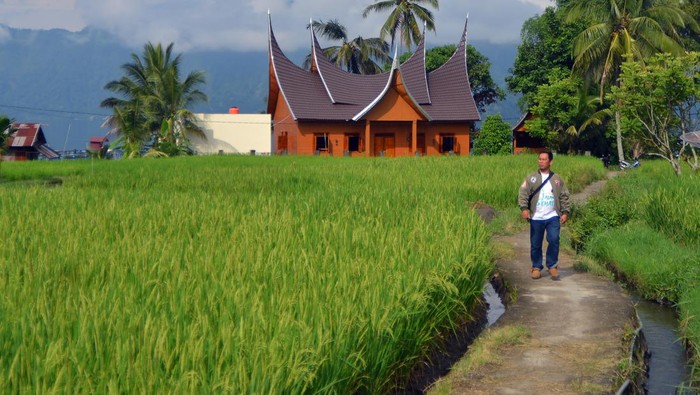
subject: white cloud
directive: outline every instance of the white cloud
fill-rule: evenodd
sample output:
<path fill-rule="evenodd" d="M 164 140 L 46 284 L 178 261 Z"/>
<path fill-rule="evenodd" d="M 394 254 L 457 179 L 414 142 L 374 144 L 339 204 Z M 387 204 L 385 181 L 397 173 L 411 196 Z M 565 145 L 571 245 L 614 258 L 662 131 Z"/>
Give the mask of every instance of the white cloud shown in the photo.
<path fill-rule="evenodd" d="M 10 34 L 9 29 L 2 25 L 0 25 L 0 42 L 3 42 L 9 39 L 10 38 Z"/>
<path fill-rule="evenodd" d="M 527 3 L 532 4 L 538 7 L 542 10 L 543 10 L 547 7 L 551 6 L 555 6 L 555 1 L 553 0 L 518 0 L 524 3 Z"/>
<path fill-rule="evenodd" d="M 114 0 L 4 0 L 0 5 L 0 22 L 13 27 L 32 28 L 65 28 L 69 30 L 78 30 L 89 25 L 117 34 L 129 46 L 138 48 L 148 41 L 165 43 L 174 42 L 179 50 L 204 49 L 265 50 L 267 34 L 267 11 L 271 12 L 274 31 L 284 51 L 289 51 L 309 47 L 309 34 L 305 27 L 310 19 L 337 19 L 348 28 L 348 35 L 353 36 L 375 37 L 387 14 L 371 15 L 366 19 L 361 16 L 362 10 L 373 0 L 347 0 L 343 1 L 319 0 Z M 456 43 L 462 32 L 466 16 L 470 14 L 468 39 L 498 42 L 515 42 L 519 40 L 520 29 L 524 20 L 542 11 L 547 5 L 551 5 L 551 0 L 491 0 L 487 2 L 475 0 L 443 0 L 440 10 L 434 12 L 437 29 L 436 33 L 429 32 L 427 38 L 429 44 Z"/>

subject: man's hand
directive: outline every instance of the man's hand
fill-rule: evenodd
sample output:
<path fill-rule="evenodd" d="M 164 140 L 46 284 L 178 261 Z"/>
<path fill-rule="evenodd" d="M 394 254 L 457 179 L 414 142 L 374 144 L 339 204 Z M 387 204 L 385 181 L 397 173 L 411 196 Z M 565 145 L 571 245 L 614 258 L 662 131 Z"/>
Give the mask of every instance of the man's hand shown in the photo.
<path fill-rule="evenodd" d="M 527 220 L 531 218 L 529 210 L 523 210 L 521 214 L 522 218 L 526 220 Z"/>
<path fill-rule="evenodd" d="M 560 218 L 560 223 L 563 224 L 567 221 L 568 217 L 567 214 L 562 214 Z"/>

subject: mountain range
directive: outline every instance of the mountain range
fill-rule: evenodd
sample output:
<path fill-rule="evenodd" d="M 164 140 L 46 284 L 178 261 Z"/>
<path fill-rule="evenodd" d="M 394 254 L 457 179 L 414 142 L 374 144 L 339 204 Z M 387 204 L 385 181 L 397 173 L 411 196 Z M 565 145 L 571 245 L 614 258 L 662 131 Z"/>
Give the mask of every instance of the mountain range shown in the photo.
<path fill-rule="evenodd" d="M 107 130 L 100 127 L 109 110 L 98 107 L 100 102 L 114 93 L 103 88 L 108 82 L 123 77 L 121 65 L 132 62 L 132 54 L 141 55 L 141 46 L 129 47 L 107 32 L 91 27 L 75 33 L 60 29 L 45 30 L 17 29 L 0 26 L 7 34 L 0 36 L 0 112 L 19 122 L 41 123 L 49 145 L 56 150 L 84 149 L 90 136 L 103 136 Z M 210 100 L 191 109 L 195 112 L 212 113 L 226 113 L 229 107 L 237 106 L 242 113 L 259 113 L 265 111 L 268 88 L 268 58 L 266 45 L 262 42 L 260 51 L 248 52 L 222 51 L 194 51 L 182 52 L 182 75 L 194 70 L 203 70 L 208 78 L 203 90 Z M 491 74 L 496 82 L 504 87 L 504 80 L 513 64 L 518 44 L 494 44 L 486 42 L 470 42 L 476 49 L 489 58 L 492 64 Z M 520 116 L 516 97 L 510 94 L 507 99 L 488 108 L 486 114 L 500 113 L 507 122 L 514 124 Z M 289 58 L 299 65 L 309 50 L 286 51 Z"/>

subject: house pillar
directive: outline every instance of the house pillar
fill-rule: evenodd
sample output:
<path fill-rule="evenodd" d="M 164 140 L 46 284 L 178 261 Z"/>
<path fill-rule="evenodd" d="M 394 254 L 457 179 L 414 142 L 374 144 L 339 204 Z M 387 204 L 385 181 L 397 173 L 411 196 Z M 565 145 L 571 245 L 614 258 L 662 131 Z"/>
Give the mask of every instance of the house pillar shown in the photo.
<path fill-rule="evenodd" d="M 411 149 L 411 153 L 415 154 L 417 150 L 417 120 L 413 120 L 412 123 L 412 128 Z"/>
<path fill-rule="evenodd" d="M 370 120 L 368 119 L 366 120 L 365 129 L 365 155 L 368 157 L 372 156 L 371 155 L 371 151 L 372 147 L 371 145 Z"/>

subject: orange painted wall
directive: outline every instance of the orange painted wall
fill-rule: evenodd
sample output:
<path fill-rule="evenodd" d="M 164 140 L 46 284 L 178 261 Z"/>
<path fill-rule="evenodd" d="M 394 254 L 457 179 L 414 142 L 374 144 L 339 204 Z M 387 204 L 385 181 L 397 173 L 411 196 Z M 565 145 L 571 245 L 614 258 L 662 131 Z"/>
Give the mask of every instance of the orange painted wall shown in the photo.
<path fill-rule="evenodd" d="M 321 152 L 320 155 L 338 156 L 343 156 L 347 148 L 346 134 L 357 134 L 362 140 L 364 137 L 364 123 L 356 122 L 305 122 L 299 125 L 299 132 L 297 150 L 296 154 L 305 155 L 313 155 L 315 150 L 315 134 L 326 134 L 328 138 L 329 146 L 328 152 Z M 352 152 L 349 156 L 364 156 L 361 152 Z"/>
<path fill-rule="evenodd" d="M 364 119 L 383 121 L 410 121 L 423 119 L 423 116 L 418 113 L 408 102 L 401 97 L 396 89 L 390 88 L 380 102 L 371 110 L 365 115 Z"/>
<path fill-rule="evenodd" d="M 286 131 L 288 138 L 287 142 L 288 152 L 292 154 L 297 153 L 297 144 L 299 132 L 299 126 L 292 116 L 291 113 L 281 92 L 279 94 L 273 119 L 273 153 L 277 154 L 281 153 L 278 147 L 279 136 Z"/>
<path fill-rule="evenodd" d="M 279 95 L 273 119 L 274 153 L 280 153 L 277 146 L 280 134 L 287 132 L 287 153 L 299 155 L 313 155 L 315 150 L 315 134 L 326 133 L 329 143 L 329 152 L 321 152 L 320 155 L 343 156 L 347 148 L 347 134 L 360 135 L 363 151 L 350 153 L 350 156 L 366 156 L 365 150 L 374 151 L 373 146 L 377 134 L 394 136 L 394 145 L 393 156 L 411 156 L 415 154 L 411 151 L 412 121 L 417 119 L 417 133 L 424 136 L 425 155 L 441 155 L 439 143 L 439 134 L 453 134 L 459 148 L 455 153 L 459 155 L 469 155 L 471 123 L 431 123 L 422 120 L 422 116 L 410 105 L 406 102 L 396 90 L 391 88 L 381 102 L 376 105 L 363 119 L 357 122 L 305 122 L 297 123 L 292 116 L 281 93 Z M 365 119 L 370 119 L 372 143 L 365 142 Z"/>
<path fill-rule="evenodd" d="M 458 124 L 452 123 L 419 123 L 418 132 L 426 135 L 426 155 L 443 155 L 440 151 L 439 138 L 440 134 L 450 134 L 454 135 L 459 149 L 455 151 L 455 154 L 462 155 L 469 155 L 470 136 L 471 128 L 471 123 L 462 123 Z"/>

